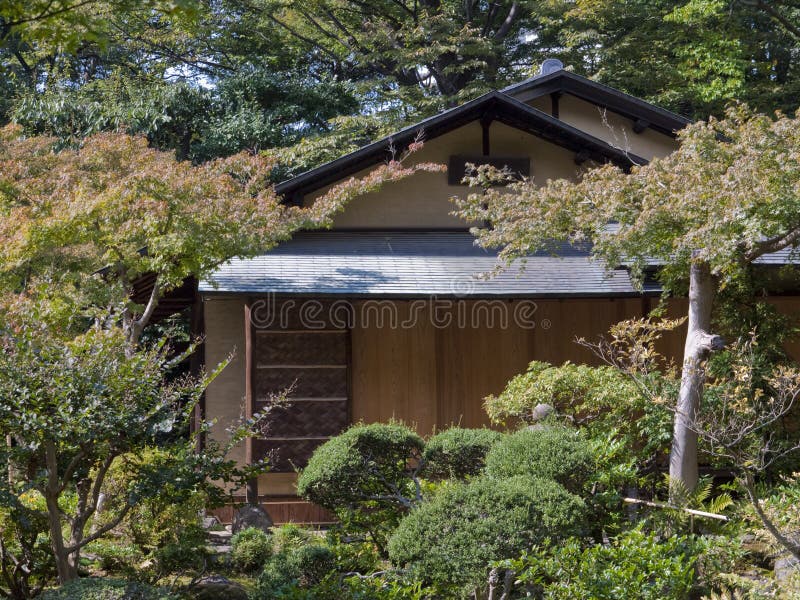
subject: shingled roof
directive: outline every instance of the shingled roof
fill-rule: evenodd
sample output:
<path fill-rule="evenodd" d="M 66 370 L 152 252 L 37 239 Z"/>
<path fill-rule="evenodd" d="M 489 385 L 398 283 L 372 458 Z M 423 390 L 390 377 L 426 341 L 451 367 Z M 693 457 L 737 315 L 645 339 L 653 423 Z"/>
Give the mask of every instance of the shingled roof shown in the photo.
<path fill-rule="evenodd" d="M 588 250 L 565 245 L 556 250 L 558 255 L 538 254 L 516 263 L 489 278 L 481 277 L 504 264 L 497 259 L 497 252 L 478 247 L 471 233 L 464 231 L 420 232 L 331 232 L 304 232 L 264 254 L 252 259 L 234 259 L 219 268 L 213 277 L 200 282 L 199 292 L 206 294 L 270 293 L 296 295 L 397 298 L 442 297 L 484 298 L 497 297 L 509 298 L 584 297 L 634 296 L 641 293 L 632 283 L 626 269 L 607 270 L 603 264 L 590 259 Z M 658 292 L 658 287 L 648 282 L 644 292 Z"/>

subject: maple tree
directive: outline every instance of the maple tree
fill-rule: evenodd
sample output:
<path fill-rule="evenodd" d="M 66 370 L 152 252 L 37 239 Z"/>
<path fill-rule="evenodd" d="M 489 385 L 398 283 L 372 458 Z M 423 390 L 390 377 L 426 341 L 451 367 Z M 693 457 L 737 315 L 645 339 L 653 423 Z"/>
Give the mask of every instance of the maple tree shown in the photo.
<path fill-rule="evenodd" d="M 705 375 L 703 364 L 709 354 L 725 343 L 712 329 L 713 309 L 721 291 L 733 290 L 746 280 L 756 260 L 767 254 L 794 247 L 800 239 L 800 128 L 796 117 L 758 115 L 741 106 L 730 109 L 725 118 L 692 124 L 679 133 L 680 148 L 668 156 L 631 169 L 630 174 L 610 165 L 590 170 L 577 181 L 560 180 L 543 182 L 528 180 L 501 187 L 490 186 L 497 173 L 486 167 L 480 167 L 470 183 L 483 186 L 485 191 L 458 202 L 460 216 L 475 222 L 491 222 L 493 227 L 473 230 L 482 246 L 502 247 L 501 256 L 509 260 L 542 250 L 555 249 L 554 242 L 591 243 L 592 254 L 613 269 L 625 264 L 639 281 L 647 267 L 659 268 L 659 277 L 667 291 L 682 292 L 688 280 L 688 326 L 670 458 L 670 476 L 692 490 L 698 481 L 697 433 L 692 426 L 700 409 Z"/>
<path fill-rule="evenodd" d="M 442 167 L 428 163 L 404 164 L 399 161 L 388 162 L 361 178 L 351 178 L 332 188 L 307 208 L 286 204 L 274 191 L 269 178 L 272 162 L 261 154 L 243 153 L 197 165 L 176 161 L 174 154 L 149 148 L 145 138 L 111 133 L 98 134 L 87 139 L 80 148 L 55 151 L 53 138 L 21 136 L 18 128 L 6 127 L 0 134 L 0 241 L 5 249 L 0 264 L 0 277 L 6 290 L 21 290 L 44 277 L 65 281 L 95 279 L 95 284 L 82 283 L 81 290 L 94 289 L 108 307 L 121 305 L 118 314 L 131 346 L 135 346 L 164 294 L 190 277 L 203 278 L 229 258 L 253 256 L 266 251 L 301 228 L 329 227 L 332 217 L 353 197 L 422 170 L 438 170 Z M 146 274 L 156 275 L 151 295 L 144 307 L 129 301 L 136 279 Z M 54 293 L 77 289 L 75 285 L 50 286 Z M 97 285 L 98 269 L 102 268 L 103 285 Z"/>

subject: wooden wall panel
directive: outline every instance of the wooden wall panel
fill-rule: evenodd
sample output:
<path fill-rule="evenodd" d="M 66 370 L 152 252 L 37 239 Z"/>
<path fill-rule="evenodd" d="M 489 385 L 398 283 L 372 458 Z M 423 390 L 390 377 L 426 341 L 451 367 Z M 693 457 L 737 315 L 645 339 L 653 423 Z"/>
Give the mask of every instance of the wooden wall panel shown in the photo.
<path fill-rule="evenodd" d="M 355 327 L 352 332 L 352 416 L 354 422 L 384 422 L 394 419 L 416 425 L 420 431 L 429 431 L 436 423 L 436 396 L 437 392 L 436 363 L 436 340 L 428 311 L 418 317 L 418 325 L 414 327 L 404 327 L 400 325 L 380 327 L 374 324 L 366 327 Z M 400 324 L 404 323 L 412 310 L 408 302 L 397 302 L 396 306 Z M 357 313 L 364 304 L 357 303 Z"/>
<path fill-rule="evenodd" d="M 567 360 L 595 364 L 597 360 L 590 351 L 575 343 L 576 336 L 592 339 L 608 331 L 611 325 L 625 318 L 638 317 L 646 307 L 641 298 L 626 299 L 546 300 L 536 302 L 532 329 L 518 326 L 511 317 L 503 327 L 497 320 L 490 326 L 486 312 L 480 314 L 480 318 L 459 323 L 457 318 L 447 327 L 434 327 L 429 310 L 418 312 L 415 326 L 408 328 L 387 325 L 382 327 L 373 322 L 362 325 L 358 323 L 359 303 L 355 307 L 356 320 L 352 335 L 352 418 L 354 422 L 386 422 L 394 418 L 415 426 L 424 435 L 456 423 L 470 428 L 489 424 L 482 406 L 486 395 L 500 393 L 510 378 L 524 371 L 531 360 L 539 360 L 560 364 Z M 400 301 L 396 303 L 400 324 L 409 314 L 409 302 Z M 508 315 L 512 315 L 517 301 L 504 301 Z M 474 302 L 463 302 L 467 315 L 473 315 Z"/>

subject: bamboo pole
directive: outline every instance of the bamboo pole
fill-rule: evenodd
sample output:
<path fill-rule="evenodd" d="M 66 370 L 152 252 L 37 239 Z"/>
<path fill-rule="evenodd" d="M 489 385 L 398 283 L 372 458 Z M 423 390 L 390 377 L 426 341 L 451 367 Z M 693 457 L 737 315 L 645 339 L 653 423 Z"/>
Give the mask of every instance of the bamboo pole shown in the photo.
<path fill-rule="evenodd" d="M 726 516 L 699 510 L 679 507 L 669 504 L 650 501 L 627 497 L 623 498 L 623 502 L 631 504 L 637 504 L 652 507 L 663 508 L 677 510 L 681 510 L 691 515 L 701 517 L 714 519 L 722 521 L 726 521 L 730 520 Z"/>

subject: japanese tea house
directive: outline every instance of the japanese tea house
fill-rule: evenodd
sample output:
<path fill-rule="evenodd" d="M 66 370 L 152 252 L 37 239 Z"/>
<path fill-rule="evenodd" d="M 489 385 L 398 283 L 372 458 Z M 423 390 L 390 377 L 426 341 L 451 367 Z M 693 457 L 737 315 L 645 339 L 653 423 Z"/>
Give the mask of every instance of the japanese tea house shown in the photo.
<path fill-rule="evenodd" d="M 454 216 L 451 197 L 471 191 L 462 182 L 466 163 L 492 162 L 539 181 L 573 177 L 595 164 L 610 162 L 625 168 L 669 153 L 677 147 L 676 133 L 689 122 L 681 116 L 564 70 L 558 61 L 547 61 L 538 76 L 443 112 L 276 186 L 287 202 L 308 205 L 339 181 L 366 173 L 421 136 L 425 146 L 410 159 L 449 165 L 447 172 L 418 174 L 353 201 L 336 219 L 332 230 L 301 233 L 264 255 L 248 260 L 232 259 L 198 287 L 205 336 L 204 362 L 211 367 L 235 352 L 233 360 L 207 390 L 202 408 L 205 418 L 217 420 L 211 435 L 222 438 L 231 422 L 260 411 L 274 394 L 291 388 L 291 405 L 273 412 L 268 437 L 241 445 L 236 459 L 247 462 L 271 454 L 274 468 L 249 487 L 251 498 L 257 494 L 276 521 L 325 522 L 325 513 L 295 497 L 295 468 L 303 466 L 314 449 L 352 423 L 403 420 L 425 435 L 454 423 L 470 427 L 487 425 L 482 399 L 498 392 L 532 360 L 592 362 L 591 354 L 574 342 L 576 335 L 594 339 L 620 320 L 645 314 L 658 290 L 653 284 L 637 290 L 624 267 L 608 270 L 579 249 L 565 246 L 559 256 L 529 256 L 523 271 L 516 265 L 491 278 L 479 277 L 497 266 L 496 253 L 476 246 L 467 223 Z M 683 342 L 679 335 L 669 342 L 678 357 Z"/>

